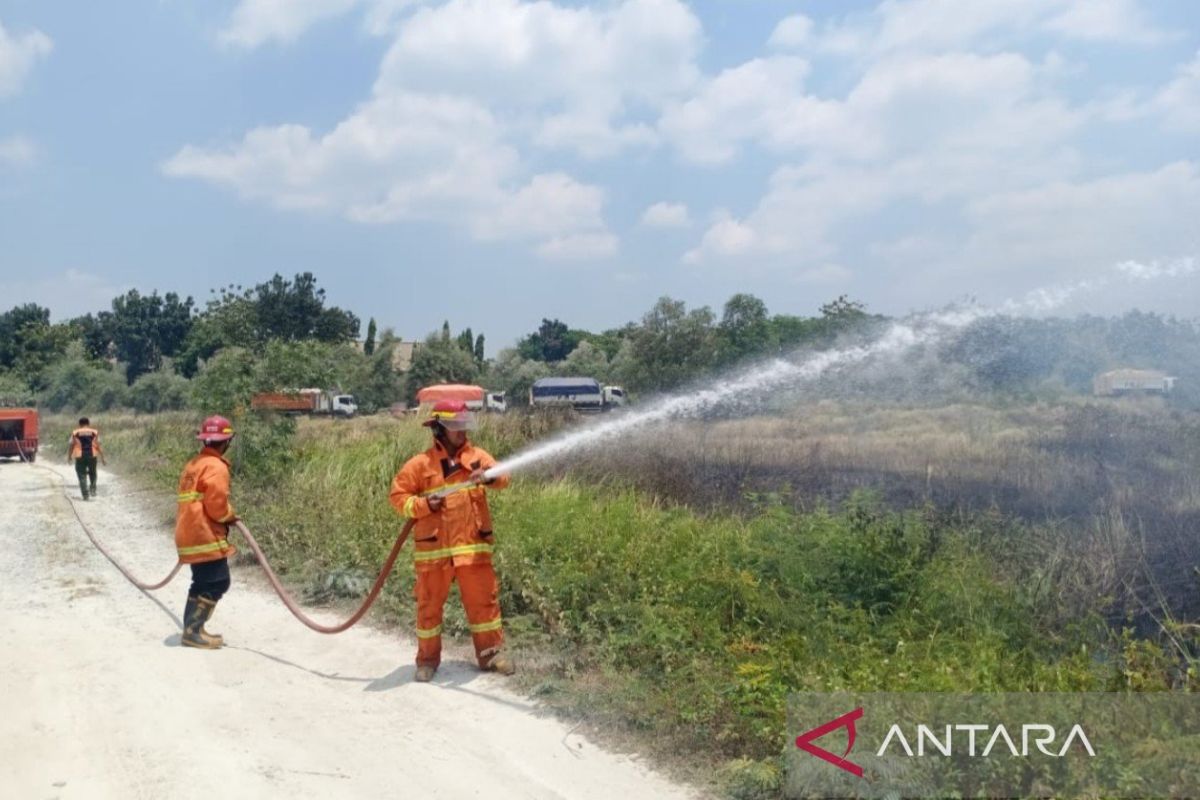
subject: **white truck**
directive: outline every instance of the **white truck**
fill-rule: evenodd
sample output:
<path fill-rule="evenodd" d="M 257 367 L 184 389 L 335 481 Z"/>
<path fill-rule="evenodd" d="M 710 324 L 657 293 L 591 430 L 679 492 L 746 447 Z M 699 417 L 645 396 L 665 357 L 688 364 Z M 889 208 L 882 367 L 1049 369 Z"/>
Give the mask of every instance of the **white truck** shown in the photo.
<path fill-rule="evenodd" d="M 605 412 L 626 404 L 627 398 L 625 391 L 620 386 L 603 386 L 591 377 L 553 377 L 536 380 L 530 390 L 530 406 L 535 407 L 558 407 L 569 406 L 580 412 Z"/>

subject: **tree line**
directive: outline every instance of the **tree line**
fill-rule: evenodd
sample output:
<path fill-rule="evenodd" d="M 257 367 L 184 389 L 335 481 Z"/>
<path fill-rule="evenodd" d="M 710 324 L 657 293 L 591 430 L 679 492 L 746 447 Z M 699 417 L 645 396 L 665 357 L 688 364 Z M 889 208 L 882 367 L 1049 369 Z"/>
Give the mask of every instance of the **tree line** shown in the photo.
<path fill-rule="evenodd" d="M 230 410 L 247 404 L 253 392 L 315 386 L 353 393 L 367 411 L 413 400 L 418 388 L 440 382 L 476 383 L 522 404 L 533 381 L 546 376 L 584 375 L 644 395 L 676 389 L 751 360 L 832 346 L 845 337 L 868 337 L 890 321 L 843 295 L 821 306 L 813 316 L 772 314 L 761 299 L 746 293 L 732 295 L 717 314 L 709 307 L 688 308 L 684 301 L 662 296 L 637 320 L 599 333 L 572 327 L 558 319 L 543 319 L 538 328 L 489 360 L 484 333 L 467 328 L 453 333 L 449 320 L 419 343 L 407 372 L 396 371 L 394 353 L 400 341 L 391 329 L 380 330 L 372 318 L 361 344 L 359 316 L 329 304 L 315 277 L 306 271 L 289 279 L 279 275 L 251 287 L 233 285 L 214 289 L 202 308 L 190 297 L 132 290 L 112 300 L 109 309 L 53 324 L 48 309 L 27 302 L 0 314 L 0 398 L 35 399 L 52 410 L 126 407 L 146 412 L 189 407 Z M 982 319 L 953 338 L 917 352 L 883 376 L 840 378 L 825 390 L 918 398 L 974 394 L 1087 393 L 1096 372 L 1122 366 L 1157 368 L 1178 376 L 1178 400 L 1200 406 L 1200 331 L 1195 322 L 1134 311 L 1117 318 L 1025 319 L 998 317 Z"/>

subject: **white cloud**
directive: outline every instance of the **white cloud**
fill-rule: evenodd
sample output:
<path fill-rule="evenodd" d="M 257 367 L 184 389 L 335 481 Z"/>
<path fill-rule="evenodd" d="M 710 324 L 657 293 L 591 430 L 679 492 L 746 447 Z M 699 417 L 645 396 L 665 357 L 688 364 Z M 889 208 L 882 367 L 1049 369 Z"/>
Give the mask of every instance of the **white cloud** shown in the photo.
<path fill-rule="evenodd" d="M 720 257 L 743 256 L 751 253 L 759 247 L 759 238 L 754 228 L 729 216 L 725 216 L 712 224 L 703 236 L 698 247 L 686 253 L 683 258 L 685 263 L 696 264 L 705 260 L 707 256 L 714 255 Z"/>
<path fill-rule="evenodd" d="M 427 0 L 370 0 L 365 17 L 365 26 L 367 31 L 373 35 L 380 36 L 386 36 L 394 33 L 398 30 L 403 16 L 409 9 Z"/>
<path fill-rule="evenodd" d="M 660 131 L 689 159 L 701 163 L 718 164 L 735 158 L 740 143 L 751 139 L 769 145 L 781 138 L 801 138 L 795 128 L 809 130 L 831 128 L 843 121 L 830 112 L 831 105 L 803 93 L 803 82 L 809 71 L 808 61 L 794 57 L 771 57 L 753 60 L 726 70 L 707 82 L 691 98 L 668 107 L 660 121 Z"/>
<path fill-rule="evenodd" d="M 810 40 L 813 29 L 813 21 L 808 17 L 802 14 L 796 14 L 787 17 L 780 21 L 773 30 L 768 41 L 769 46 L 777 48 L 796 48 L 807 44 Z"/>
<path fill-rule="evenodd" d="M 1193 221 L 1200 217 L 1200 163 L 1184 161 L 1170 164 L 1154 171 L 1125 173 L 1084 181 L 1057 181 L 1027 189 L 1004 192 L 977 200 L 969 206 L 969 218 L 975 230 L 964 251 L 966 259 L 979 268 L 1071 272 L 1080 276 L 1118 260 L 1134 259 L 1149 260 L 1168 254 L 1194 253 L 1198 243 Z"/>
<path fill-rule="evenodd" d="M 1194 132 L 1200 133 L 1200 51 L 1192 61 L 1180 67 L 1176 77 L 1157 94 L 1152 103 L 1153 108 L 1164 115 L 1166 124 L 1170 129 L 1187 133 Z"/>
<path fill-rule="evenodd" d="M 0 99 L 18 94 L 36 62 L 49 55 L 53 48 L 53 44 L 50 38 L 40 31 L 34 30 L 22 35 L 10 34 L 0 23 Z"/>
<path fill-rule="evenodd" d="M 186 146 L 162 166 L 169 176 L 195 178 L 231 188 L 247 199 L 266 201 L 277 207 L 339 213 L 354 221 L 380 224 L 405 221 L 432 221 L 464 226 L 480 240 L 524 240 L 606 232 L 602 216 L 603 192 L 558 173 L 534 176 L 522 187 L 518 153 L 503 141 L 501 129 L 488 111 L 470 100 L 399 93 L 370 101 L 325 136 L 316 136 L 306 126 L 288 125 L 250 130 L 239 144 L 220 149 Z"/>
<path fill-rule="evenodd" d="M 168 175 L 201 179 L 236 190 L 241 196 L 283 208 L 335 212 L 362 223 L 433 220 L 462 225 L 478 239 L 539 240 L 546 257 L 575 257 L 581 253 L 612 253 L 618 245 L 601 217 L 605 193 L 552 168 L 531 175 L 529 150 L 566 151 L 593 158 L 656 144 L 660 138 L 653 124 L 658 108 L 689 90 L 699 78 L 700 23 L 681 0 L 623 0 L 597 7 L 511 0 L 453 0 L 406 14 L 408 0 L 326 0 L 303 7 L 281 0 L 241 0 L 222 39 L 248 48 L 270 40 L 289 41 L 320 19 L 345 12 L 358 2 L 368 3 L 367 27 L 394 35 L 369 99 L 327 134 L 296 123 L 249 130 L 238 143 L 222 146 L 185 146 L 162 166 Z"/>
<path fill-rule="evenodd" d="M 846 249 L 879 244 L 856 227 L 880 214 L 911 214 L 914 208 L 967 203 L 990 194 L 1072 177 L 1080 163 L 1069 142 L 1093 112 L 1070 107 L 1046 87 L 1063 65 L 1053 58 L 1040 65 L 1015 52 L 984 54 L 951 52 L 894 54 L 863 65 L 860 78 L 841 98 L 806 94 L 802 85 L 807 63 L 793 58 L 757 59 L 719 74 L 692 99 L 664 115 L 663 134 L 689 159 L 710 163 L 733 159 L 744 147 L 757 146 L 793 162 L 776 169 L 764 197 L 747 215 L 716 220 L 684 259 L 691 263 L 723 261 L 812 265 L 845 263 Z M 929 235 L 918 223 L 910 235 Z"/>
<path fill-rule="evenodd" d="M 271 43 L 290 44 L 302 37 L 307 31 L 319 24 L 339 17 L 358 9 L 362 9 L 364 29 L 373 36 L 390 36 L 398 29 L 404 15 L 414 7 L 429 0 L 239 0 L 224 28 L 218 34 L 218 41 L 225 45 L 249 50 Z"/>
<path fill-rule="evenodd" d="M 294 41 L 316 23 L 345 14 L 359 4 L 359 0 L 304 0 L 300 3 L 293 0 L 240 0 L 226 27 L 219 32 L 218 38 L 223 44 L 250 49 L 269 42 L 289 43 Z"/>
<path fill-rule="evenodd" d="M 0 139 L 0 166 L 19 167 L 31 166 L 35 162 L 37 155 L 37 149 L 34 143 L 26 137 L 20 136 L 14 136 Z"/>
<path fill-rule="evenodd" d="M 1135 0 L 972 0 L 969 4 L 954 0 L 888 0 L 866 13 L 850 15 L 823 28 L 815 38 L 814 44 L 817 49 L 833 54 L 877 57 L 896 52 L 931 52 L 994 47 L 998 41 L 1011 40 L 1014 34 L 1048 33 L 1068 39 L 1136 45 L 1152 44 L 1171 37 L 1150 23 Z"/>
<path fill-rule="evenodd" d="M 1144 45 L 1155 44 L 1174 38 L 1171 34 L 1155 27 L 1147 20 L 1136 0 L 1076 0 L 1045 22 L 1046 28 L 1076 39 L 1115 42 Z"/>
<path fill-rule="evenodd" d="M 474 234 L 481 239 L 520 239 L 530 237 L 552 237 L 575 232 L 600 232 L 605 227 L 602 215 L 605 194 L 599 188 L 582 184 L 562 173 L 536 175 L 525 187 L 506 197 L 488 213 L 478 217 L 473 224 Z"/>
<path fill-rule="evenodd" d="M 617 252 L 618 242 L 616 237 L 608 233 L 590 233 L 559 237 L 546 241 L 537 248 L 538 255 L 547 260 L 592 260 L 610 257 Z"/>
<path fill-rule="evenodd" d="M 447 92 L 477 100 L 540 146 L 573 150 L 589 157 L 608 156 L 626 147 L 653 144 L 652 113 L 665 102 L 689 90 L 700 77 L 696 61 L 701 41 L 700 23 L 687 6 L 678 0 L 629 0 L 597 8 L 560 6 L 549 2 L 522 2 L 518 0 L 452 0 L 440 6 L 421 8 L 403 24 L 382 65 L 375 91 Z"/>
<path fill-rule="evenodd" d="M 1013 149 L 1042 140 L 1057 141 L 1080 125 L 1082 115 L 1040 90 L 1040 68 L 1014 52 L 989 55 L 951 53 L 887 58 L 871 65 L 842 100 L 806 94 L 802 85 L 809 68 L 806 61 L 791 56 L 756 59 L 726 70 L 707 83 L 692 99 L 667 109 L 659 125 L 664 138 L 674 144 L 685 158 L 701 163 L 720 164 L 734 159 L 745 144 L 756 144 L 778 154 L 806 152 L 859 161 L 948 146 L 956 147 Z"/>
<path fill-rule="evenodd" d="M 675 227 L 686 227 L 690 225 L 690 219 L 687 205 L 681 203 L 659 202 L 647 208 L 641 218 L 641 224 L 648 227 L 670 228 Z"/>
<path fill-rule="evenodd" d="M 835 263 L 827 263 L 817 267 L 797 272 L 793 276 L 793 283 L 823 286 L 834 286 L 845 283 L 853 277 L 853 272 L 843 265 Z"/>

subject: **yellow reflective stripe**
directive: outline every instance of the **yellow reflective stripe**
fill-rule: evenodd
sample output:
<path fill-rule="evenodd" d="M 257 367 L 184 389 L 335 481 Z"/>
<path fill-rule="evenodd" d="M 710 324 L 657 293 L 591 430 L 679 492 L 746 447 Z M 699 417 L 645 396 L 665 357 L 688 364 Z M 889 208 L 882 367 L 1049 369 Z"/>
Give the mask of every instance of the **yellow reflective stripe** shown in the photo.
<path fill-rule="evenodd" d="M 492 544 L 480 543 L 482 544 L 463 545 L 447 548 L 442 548 L 434 550 L 414 551 L 414 561 L 426 561 L 462 555 L 493 552 Z"/>
<path fill-rule="evenodd" d="M 493 546 L 489 544 L 482 544 L 463 545 L 435 550 L 415 551 L 414 561 L 424 561 L 435 560 L 454 556 L 493 552 Z"/>
<path fill-rule="evenodd" d="M 179 493 L 178 498 L 178 502 L 183 503 L 201 500 L 204 498 L 204 493 L 193 491 L 189 492 Z"/>
<path fill-rule="evenodd" d="M 502 617 L 498 617 L 491 621 L 482 623 L 469 625 L 469 629 L 471 633 L 482 633 L 502 629 Z"/>
<path fill-rule="evenodd" d="M 219 541 L 202 545 L 178 548 L 178 554 L 182 556 L 198 554 L 221 551 L 231 547 L 227 540 L 219 540 Z"/>
<path fill-rule="evenodd" d="M 418 497 L 414 495 L 408 498 L 405 502 L 402 509 L 402 515 L 407 518 L 415 518 L 415 505 Z"/>
<path fill-rule="evenodd" d="M 441 635 L 443 628 L 444 627 L 440 624 L 435 627 L 430 629 L 425 629 L 417 628 L 416 633 L 417 637 L 422 639 L 433 638 Z"/>
<path fill-rule="evenodd" d="M 473 488 L 477 485 L 471 482 L 461 482 L 453 484 L 447 484 L 422 492 L 420 496 L 427 497 L 436 494 L 449 494 L 468 489 Z"/>
<path fill-rule="evenodd" d="M 458 555 L 472 554 L 479 553 L 491 553 L 493 550 L 493 545 L 484 543 L 479 544 L 465 545 L 450 548 L 450 552 L 451 556 Z"/>

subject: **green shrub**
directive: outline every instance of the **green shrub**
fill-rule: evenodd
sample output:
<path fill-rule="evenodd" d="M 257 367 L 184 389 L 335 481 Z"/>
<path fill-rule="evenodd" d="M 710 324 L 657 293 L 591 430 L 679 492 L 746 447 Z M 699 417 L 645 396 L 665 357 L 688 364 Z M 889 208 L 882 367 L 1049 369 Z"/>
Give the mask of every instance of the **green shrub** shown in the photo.
<path fill-rule="evenodd" d="M 190 385 L 189 380 L 170 372 L 161 371 L 142 375 L 128 389 L 128 407 L 143 413 L 157 413 L 163 411 L 183 410 L 188 404 Z"/>
<path fill-rule="evenodd" d="M 46 369 L 43 378 L 45 387 L 40 396 L 40 401 L 43 406 L 52 411 L 105 411 L 123 404 L 126 396 L 126 387 L 124 379 L 112 370 L 81 359 L 63 360 Z"/>

